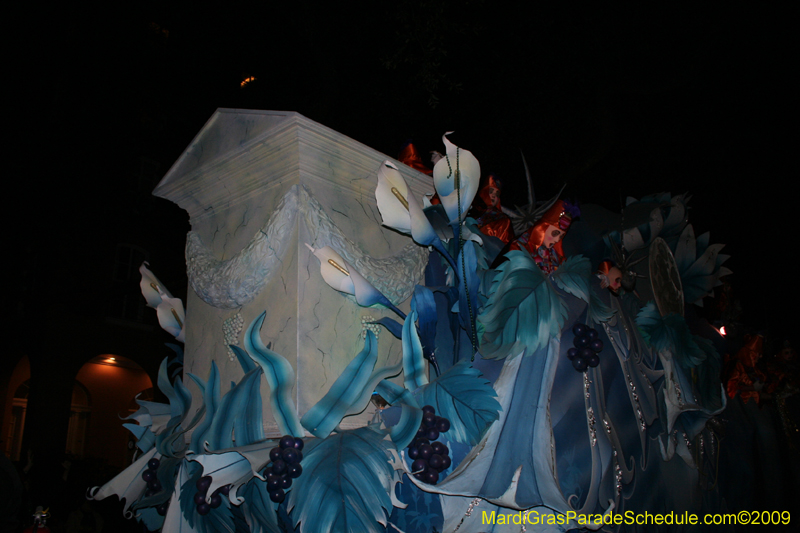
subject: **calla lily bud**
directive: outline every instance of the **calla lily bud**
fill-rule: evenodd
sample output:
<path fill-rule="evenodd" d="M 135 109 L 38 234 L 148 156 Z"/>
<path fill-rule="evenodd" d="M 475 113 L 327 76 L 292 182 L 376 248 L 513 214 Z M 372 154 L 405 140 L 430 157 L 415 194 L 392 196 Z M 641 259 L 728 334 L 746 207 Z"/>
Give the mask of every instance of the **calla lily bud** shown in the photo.
<path fill-rule="evenodd" d="M 437 238 L 436 234 L 418 202 L 411 192 L 401 174 L 395 165 L 389 161 L 385 161 L 381 166 L 378 173 L 378 185 L 376 189 L 376 200 L 385 226 L 392 228 L 402 233 L 411 234 L 414 241 L 423 246 L 428 246 Z"/>
<path fill-rule="evenodd" d="M 442 138 L 446 148 L 446 155 L 435 164 L 433 172 L 435 188 L 451 223 L 460 222 L 465 218 L 471 204 L 479 189 L 480 175 L 480 164 L 471 152 L 458 147 L 448 140 L 446 136 L 454 132 L 447 132 Z M 459 202 L 460 204 L 461 215 L 459 220 Z"/>

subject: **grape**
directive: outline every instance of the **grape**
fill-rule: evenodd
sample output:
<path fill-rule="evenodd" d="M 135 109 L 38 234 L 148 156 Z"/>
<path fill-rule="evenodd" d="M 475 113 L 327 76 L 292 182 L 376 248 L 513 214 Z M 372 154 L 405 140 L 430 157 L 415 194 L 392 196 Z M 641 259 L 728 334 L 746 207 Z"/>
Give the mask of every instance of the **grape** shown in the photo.
<path fill-rule="evenodd" d="M 194 494 L 193 500 L 196 505 L 200 505 L 201 504 L 205 501 L 205 496 L 207 496 L 203 493 L 198 492 Z"/>
<path fill-rule="evenodd" d="M 425 481 L 427 483 L 432 485 L 437 483 L 439 478 L 439 473 L 434 470 L 429 470 L 424 473 Z"/>
<path fill-rule="evenodd" d="M 276 461 L 282 457 L 282 450 L 280 447 L 276 447 L 271 449 L 270 454 L 270 459 L 272 462 Z"/>
<path fill-rule="evenodd" d="M 412 472 L 415 472 L 424 471 L 428 465 L 426 461 L 422 459 L 416 459 L 412 464 L 411 468 Z"/>
<path fill-rule="evenodd" d="M 418 480 L 424 482 L 425 478 L 425 474 L 424 472 L 420 472 L 412 475 Z"/>
<path fill-rule="evenodd" d="M 422 409 L 423 413 L 430 413 L 435 415 L 435 410 L 433 406 L 429 405 L 425 405 Z"/>
<path fill-rule="evenodd" d="M 576 371 L 582 372 L 586 370 L 587 366 L 587 361 L 581 358 L 577 358 L 572 361 L 573 366 Z"/>
<path fill-rule="evenodd" d="M 301 451 L 297 450 L 297 456 L 296 463 L 300 463 L 303 459 L 303 454 Z"/>
<path fill-rule="evenodd" d="M 590 328 L 587 334 L 591 341 L 597 339 L 599 334 L 597 330 L 593 328 Z"/>
<path fill-rule="evenodd" d="M 417 438 L 415 441 L 415 446 L 418 447 L 422 446 L 424 444 L 430 444 L 430 442 L 427 438 L 423 437 L 424 438 Z"/>
<path fill-rule="evenodd" d="M 285 475 L 281 478 L 280 487 L 280 488 L 285 490 L 290 488 L 292 484 L 292 478 L 287 475 Z"/>
<path fill-rule="evenodd" d="M 573 343 L 575 347 L 580 348 L 588 347 L 591 341 L 588 337 L 589 336 L 582 335 L 584 336 L 579 336 L 574 339 Z"/>
<path fill-rule="evenodd" d="M 590 343 L 590 347 L 593 351 L 598 353 L 602 351 L 604 346 L 603 341 L 599 339 L 595 339 Z"/>
<path fill-rule="evenodd" d="M 451 458 L 447 455 L 443 455 L 445 456 L 442 456 L 443 462 L 442 470 L 445 470 L 451 466 L 452 462 Z"/>
<path fill-rule="evenodd" d="M 222 497 L 218 494 L 213 494 L 209 502 L 210 507 L 212 508 L 216 508 L 220 506 L 222 502 Z"/>
<path fill-rule="evenodd" d="M 573 327 L 573 334 L 577 337 L 584 335 L 587 333 L 587 326 L 583 324 L 579 323 L 576 323 Z"/>
<path fill-rule="evenodd" d="M 417 432 L 417 437 L 424 437 L 427 431 L 427 429 L 424 424 L 423 422 Z"/>
<path fill-rule="evenodd" d="M 415 446 L 411 446 L 408 450 L 408 455 L 410 459 L 414 460 L 418 458 L 419 453 L 419 449 Z"/>
<path fill-rule="evenodd" d="M 428 460 L 433 453 L 433 448 L 428 444 L 424 444 L 419 447 L 419 459 Z"/>
<path fill-rule="evenodd" d="M 163 488 L 161 484 L 158 479 L 154 479 L 150 481 L 149 481 L 147 485 L 149 489 L 153 491 L 154 492 L 160 492 Z"/>
<path fill-rule="evenodd" d="M 155 493 L 154 491 L 147 489 L 144 494 L 145 497 L 149 497 L 154 495 Z"/>
<path fill-rule="evenodd" d="M 594 352 L 591 348 L 587 347 L 586 348 L 582 348 L 579 353 L 580 353 L 580 358 L 588 360 L 589 359 L 593 356 L 594 356 Z"/>
<path fill-rule="evenodd" d="M 597 355 L 593 355 L 588 361 L 588 365 L 593 368 L 598 366 L 600 361 L 599 357 Z"/>
<path fill-rule="evenodd" d="M 228 496 L 230 491 L 231 485 L 226 485 L 224 486 L 223 486 L 218 489 L 219 493 L 224 494 L 222 495 Z"/>
<path fill-rule="evenodd" d="M 283 449 L 290 448 L 294 448 L 295 438 L 290 435 L 284 435 L 280 440 L 280 448 Z"/>
<path fill-rule="evenodd" d="M 284 501 L 285 497 L 285 492 L 281 489 L 280 488 L 270 492 L 269 493 L 270 500 L 276 503 L 281 503 Z"/>
<path fill-rule="evenodd" d="M 301 451 L 304 447 L 304 441 L 300 438 L 295 438 L 294 443 L 294 448 L 299 451 Z"/>
<path fill-rule="evenodd" d="M 439 432 L 435 427 L 431 427 L 428 431 L 427 436 L 426 434 L 427 438 L 431 441 L 435 441 L 439 436 Z"/>
<path fill-rule="evenodd" d="M 434 454 L 442 455 L 445 453 L 446 447 L 443 443 L 437 441 L 432 443 L 431 444 Z"/>
<path fill-rule="evenodd" d="M 156 473 L 151 470 L 148 469 L 143 472 L 141 476 L 144 481 L 149 482 L 155 479 L 155 474 Z"/>
<path fill-rule="evenodd" d="M 297 461 L 299 452 L 293 447 L 287 448 L 283 450 L 282 456 L 283 460 L 288 464 L 293 464 Z"/>
<path fill-rule="evenodd" d="M 160 461 L 156 458 L 153 458 L 148 461 L 148 468 L 153 471 L 157 470 L 160 465 Z"/>
<path fill-rule="evenodd" d="M 204 502 L 196 506 L 197 513 L 203 516 L 207 515 L 210 512 L 211 508 L 209 504 Z"/>
<path fill-rule="evenodd" d="M 170 502 L 166 502 L 156 507 L 157 512 L 160 516 L 164 516 L 167 514 L 168 508 L 168 503 Z"/>
<path fill-rule="evenodd" d="M 289 466 L 288 473 L 289 477 L 294 478 L 295 478 L 299 477 L 302 473 L 302 466 L 299 464 L 294 464 Z"/>
<path fill-rule="evenodd" d="M 204 476 L 199 479 L 196 483 L 196 488 L 201 492 L 205 493 L 211 485 L 212 479 L 210 476 Z"/>
<path fill-rule="evenodd" d="M 287 464 L 282 460 L 281 461 L 280 459 L 272 463 L 272 468 L 271 470 L 273 474 L 279 475 L 285 472 L 287 468 Z"/>
<path fill-rule="evenodd" d="M 578 352 L 577 348 L 573 347 L 567 351 L 567 356 L 569 360 L 572 360 L 577 356 Z"/>
<path fill-rule="evenodd" d="M 445 418 L 441 418 L 437 424 L 436 428 L 440 433 L 444 433 L 448 431 L 450 429 L 451 425 L 449 420 Z"/>
<path fill-rule="evenodd" d="M 267 485 L 267 492 L 271 492 L 281 487 L 281 483 L 282 477 L 271 474 L 268 478 Z"/>
<path fill-rule="evenodd" d="M 432 413 L 425 413 L 422 418 L 422 422 L 424 426 L 428 428 L 433 427 L 436 423 L 436 416 Z"/>
<path fill-rule="evenodd" d="M 443 460 L 442 456 L 437 454 L 433 454 L 428 461 L 429 466 L 434 469 L 438 471 L 442 471 Z"/>

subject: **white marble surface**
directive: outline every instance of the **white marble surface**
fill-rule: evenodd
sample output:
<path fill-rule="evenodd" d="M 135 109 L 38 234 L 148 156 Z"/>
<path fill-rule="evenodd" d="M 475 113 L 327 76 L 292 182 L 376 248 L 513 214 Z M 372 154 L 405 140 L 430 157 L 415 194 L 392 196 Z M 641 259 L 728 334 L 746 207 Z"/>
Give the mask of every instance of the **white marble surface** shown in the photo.
<path fill-rule="evenodd" d="M 220 369 L 223 392 L 243 375 L 238 363 L 230 360 L 223 333 L 223 322 L 240 312 L 246 328 L 263 310 L 268 314 L 261 332 L 262 339 L 290 361 L 296 372 L 294 396 L 300 417 L 321 398 L 350 360 L 363 348 L 361 317 L 394 316 L 390 311 L 364 308 L 327 286 L 319 272 L 319 261 L 302 243 L 318 247 L 349 239 L 351 256 L 362 254 L 374 258 L 389 258 L 385 266 L 365 265 L 365 276 L 385 283 L 401 256 L 409 257 L 409 238 L 381 226 L 381 218 L 374 199 L 378 167 L 389 157 L 296 113 L 219 109 L 203 128 L 154 191 L 155 195 L 171 200 L 188 212 L 193 232 L 218 261 L 237 261 L 239 270 L 258 271 L 258 265 L 242 258 L 243 252 L 269 226 L 270 218 L 283 198 L 295 187 L 302 187 L 303 206 L 318 218 L 301 215 L 294 217 L 286 231 L 279 262 L 245 303 L 232 308 L 209 304 L 190 288 L 187 304 L 185 370 L 206 379 L 213 359 Z M 379 365 L 396 364 L 401 356 L 400 343 L 384 330 L 379 337 Z M 417 197 L 433 191 L 431 178 L 397 162 L 399 168 Z M 268 434 L 278 434 L 271 413 L 267 383 L 262 380 L 265 426 Z M 363 426 L 371 417 L 371 407 L 364 414 L 346 419 L 342 427 Z M 323 232 L 316 219 L 331 221 L 339 233 Z M 194 393 L 196 408 L 201 402 L 194 383 L 186 381 Z M 408 312 L 408 300 L 398 306 Z"/>

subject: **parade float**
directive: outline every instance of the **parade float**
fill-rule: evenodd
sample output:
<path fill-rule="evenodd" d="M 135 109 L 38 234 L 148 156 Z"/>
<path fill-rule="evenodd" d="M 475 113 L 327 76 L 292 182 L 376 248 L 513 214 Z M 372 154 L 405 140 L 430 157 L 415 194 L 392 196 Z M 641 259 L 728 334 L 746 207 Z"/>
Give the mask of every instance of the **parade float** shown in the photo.
<path fill-rule="evenodd" d="M 604 525 L 581 517 L 638 512 L 693 511 L 723 508 L 718 492 L 701 481 L 713 478 L 719 452 L 715 418 L 726 406 L 720 379 L 720 336 L 699 332 L 683 313 L 710 293 L 727 271 L 721 248 L 688 222 L 687 196 L 662 193 L 629 202 L 621 213 L 556 197 L 537 203 L 530 180 L 528 205 L 512 210 L 501 208 L 495 179 L 482 191 L 480 163 L 471 152 L 443 136 L 444 154 L 428 176 L 296 113 L 218 110 L 154 191 L 188 211 L 193 226 L 185 246 L 190 289 L 185 308 L 144 264 L 141 290 L 164 328 L 185 345 L 175 345 L 176 358 L 163 362 L 157 383 L 170 403 L 139 402 L 140 408 L 125 424 L 138 439 L 139 458 L 115 479 L 90 491 L 90 498 L 120 497 L 126 514 L 152 531 L 177 532 L 495 531 L 597 529 Z M 483 226 L 500 221 L 514 236 L 505 242 Z M 467 217 L 473 202 L 483 198 L 489 216 Z"/>

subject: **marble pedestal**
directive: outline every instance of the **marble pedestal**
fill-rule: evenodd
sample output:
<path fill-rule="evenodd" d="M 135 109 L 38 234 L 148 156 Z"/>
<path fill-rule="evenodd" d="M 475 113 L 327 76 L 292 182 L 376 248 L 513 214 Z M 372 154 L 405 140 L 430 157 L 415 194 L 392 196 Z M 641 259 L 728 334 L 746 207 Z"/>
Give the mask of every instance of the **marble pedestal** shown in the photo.
<path fill-rule="evenodd" d="M 319 261 L 303 243 L 319 248 L 329 244 L 404 311 L 408 311 L 408 300 L 416 283 L 421 283 L 428 252 L 406 237 L 382 226 L 374 195 L 379 165 L 388 158 L 396 163 L 417 197 L 433 191 L 432 179 L 376 151 L 294 112 L 218 109 L 158 185 L 153 194 L 171 200 L 188 212 L 192 228 L 187 237 L 186 253 L 189 288 L 186 309 L 185 371 L 207 379 L 213 360 L 219 368 L 223 393 L 244 375 L 228 344 L 243 344 L 242 335 L 252 321 L 266 310 L 261 338 L 293 365 L 296 376 L 293 397 L 300 417 L 323 396 L 351 359 L 363 348 L 363 320 L 395 315 L 388 310 L 362 308 L 351 298 L 332 290 L 321 277 Z M 398 363 L 401 358 L 401 343 L 384 330 L 379 334 L 379 366 Z M 271 412 L 267 383 L 262 379 L 265 431 L 269 437 L 279 433 Z M 363 425 L 372 417 L 371 406 L 363 414 L 343 420 L 343 429 Z M 193 410 L 200 407 L 201 396 L 194 382 L 186 381 L 193 393 Z"/>

